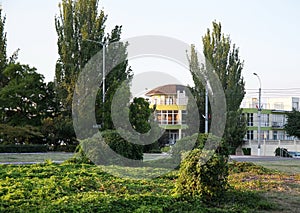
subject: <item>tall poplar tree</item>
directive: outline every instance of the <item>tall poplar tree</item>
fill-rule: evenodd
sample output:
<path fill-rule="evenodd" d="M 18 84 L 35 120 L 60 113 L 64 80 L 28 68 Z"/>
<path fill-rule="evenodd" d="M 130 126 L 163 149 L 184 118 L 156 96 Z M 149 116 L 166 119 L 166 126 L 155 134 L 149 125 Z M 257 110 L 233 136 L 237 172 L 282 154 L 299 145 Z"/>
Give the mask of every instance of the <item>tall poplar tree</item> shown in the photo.
<path fill-rule="evenodd" d="M 103 48 L 103 42 L 111 43 L 120 40 L 121 30 L 121 26 L 115 26 L 111 33 L 105 35 L 105 22 L 107 18 L 102 9 L 99 13 L 98 6 L 98 0 L 61 0 L 63 1 L 59 4 L 60 14 L 55 17 L 55 24 L 58 37 L 58 48 L 59 58 L 56 64 L 55 80 L 57 87 L 56 87 L 67 116 L 71 117 L 72 107 L 72 101 L 75 85 L 79 74 L 90 59 L 99 51 Z M 113 54 L 106 54 L 106 70 L 110 71 L 109 75 L 106 78 L 105 87 L 106 101 L 104 108 L 101 101 L 102 97 L 101 84 L 99 87 L 99 92 L 98 99 L 96 102 L 97 121 L 103 124 L 103 120 L 108 120 L 107 123 L 111 123 L 109 112 L 110 106 L 106 106 L 111 102 L 112 97 L 118 86 L 124 80 L 128 78 L 130 72 L 127 68 L 127 59 L 113 68 L 109 67 L 110 61 L 112 61 Z M 121 47 L 123 55 L 126 55 L 126 44 Z M 112 124 L 108 124 L 105 128 L 112 128 Z M 107 52 L 113 52 L 108 47 Z M 120 49 L 118 49 L 118 54 L 120 54 Z M 106 113 L 102 113 L 104 109 Z M 106 115 L 103 119 L 102 115 Z"/>
<path fill-rule="evenodd" d="M 243 61 L 240 60 L 239 53 L 239 49 L 233 44 L 232 46 L 231 42 L 230 37 L 223 34 L 221 30 L 221 23 L 213 22 L 213 28 L 211 32 L 208 28 L 206 35 L 202 38 L 203 42 L 203 52 L 206 59 L 206 67 L 209 67 L 211 64 L 212 69 L 218 74 L 219 78 L 224 90 L 226 98 L 227 110 L 227 118 L 224 136 L 225 141 L 229 146 L 233 147 L 237 147 L 242 141 L 245 135 L 246 131 L 246 124 L 241 112 L 240 106 L 245 94 L 245 84 L 244 80 L 242 76 L 243 65 Z"/>
<path fill-rule="evenodd" d="M 246 133 L 246 123 L 241 111 L 240 106 L 245 94 L 245 83 L 243 77 L 242 78 L 243 62 L 240 58 L 239 54 L 239 50 L 235 45 L 231 43 L 230 37 L 223 34 L 220 23 L 213 22 L 213 26 L 212 30 L 208 29 L 206 34 L 202 37 L 203 45 L 203 51 L 205 58 L 205 67 L 206 71 L 213 71 L 218 75 L 226 97 L 227 117 L 226 125 L 224 135 L 224 139 L 227 145 L 231 147 L 236 148 L 242 141 Z M 191 49 L 190 66 L 191 72 L 201 72 L 203 68 L 199 63 L 197 57 L 195 48 L 193 45 Z M 201 81 L 195 81 L 195 88 L 196 96 L 200 105 L 205 103 L 204 99 L 205 97 L 205 87 Z M 200 107 L 200 114 L 204 115 L 204 108 Z"/>

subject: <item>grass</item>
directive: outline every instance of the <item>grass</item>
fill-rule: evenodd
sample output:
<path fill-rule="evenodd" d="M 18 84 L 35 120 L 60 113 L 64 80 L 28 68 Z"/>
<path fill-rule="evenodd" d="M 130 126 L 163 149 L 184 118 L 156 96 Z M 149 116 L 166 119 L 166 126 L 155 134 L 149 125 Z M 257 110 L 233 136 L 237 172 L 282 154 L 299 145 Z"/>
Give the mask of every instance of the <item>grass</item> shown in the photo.
<path fill-rule="evenodd" d="M 276 170 L 290 174 L 299 173 L 300 173 L 300 159 L 294 160 L 296 159 L 284 159 L 286 160 L 268 161 L 256 161 L 255 164 L 263 166 L 271 169 Z"/>

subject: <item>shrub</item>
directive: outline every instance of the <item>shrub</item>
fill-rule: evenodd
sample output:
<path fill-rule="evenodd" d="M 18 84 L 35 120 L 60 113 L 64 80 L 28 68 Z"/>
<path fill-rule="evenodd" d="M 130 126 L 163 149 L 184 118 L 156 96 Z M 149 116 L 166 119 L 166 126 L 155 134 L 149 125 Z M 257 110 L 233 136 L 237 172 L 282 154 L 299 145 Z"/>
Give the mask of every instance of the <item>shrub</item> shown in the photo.
<path fill-rule="evenodd" d="M 80 146 L 81 146 L 87 158 L 88 158 L 93 162 L 98 165 L 110 165 L 114 164 L 121 165 L 130 165 L 134 162 L 138 163 L 139 161 L 143 159 L 143 147 L 140 145 L 132 143 L 133 141 L 138 139 L 132 137 L 128 132 L 130 140 L 128 141 L 122 138 L 117 131 L 113 130 L 108 130 L 103 132 L 95 134 L 92 138 L 86 139 L 80 142 Z M 131 161 L 135 159 L 137 161 Z"/>
<path fill-rule="evenodd" d="M 214 201 L 221 198 L 223 194 L 227 188 L 228 166 L 228 159 L 227 157 L 216 152 L 210 151 L 203 151 L 199 149 L 193 149 L 182 162 L 180 166 L 179 175 L 176 184 L 175 192 L 180 195 L 189 197 L 200 196 L 204 201 L 209 202 Z"/>

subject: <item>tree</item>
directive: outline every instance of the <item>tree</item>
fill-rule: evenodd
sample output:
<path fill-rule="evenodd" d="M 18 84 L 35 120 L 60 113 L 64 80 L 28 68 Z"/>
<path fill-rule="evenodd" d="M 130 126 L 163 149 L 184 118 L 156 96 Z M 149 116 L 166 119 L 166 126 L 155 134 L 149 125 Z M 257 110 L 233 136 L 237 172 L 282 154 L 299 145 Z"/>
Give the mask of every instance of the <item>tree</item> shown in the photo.
<path fill-rule="evenodd" d="M 136 131 L 143 134 L 148 132 L 151 128 L 149 121 L 149 118 L 152 112 L 152 111 L 149 106 L 149 103 L 143 98 L 134 98 L 133 101 L 130 106 L 129 119 L 132 126 Z"/>
<path fill-rule="evenodd" d="M 0 88 L 1 88 L 5 85 L 7 80 L 3 73 L 4 70 L 7 64 L 6 47 L 6 41 L 7 41 L 6 37 L 6 33 L 4 30 L 5 21 L 6 17 L 2 18 L 2 9 L 0 9 Z"/>
<path fill-rule="evenodd" d="M 130 104 L 129 119 L 132 126 L 136 131 L 143 134 L 148 133 L 151 129 L 151 122 L 153 123 L 155 122 L 153 118 L 152 113 L 155 111 L 149 107 L 149 102 L 145 100 L 146 99 L 139 97 L 141 98 L 134 98 L 132 103 Z M 147 145 L 144 145 L 143 150 L 146 153 L 160 150 L 160 146 L 158 141 L 156 140 L 157 141 L 152 141 L 152 143 Z M 152 125 L 153 127 L 152 131 L 160 131 L 156 128 L 160 128 L 158 126 Z"/>
<path fill-rule="evenodd" d="M 102 41 L 104 37 L 104 24 L 107 18 L 102 10 L 98 15 L 98 0 L 63 0 L 59 5 L 60 11 L 60 15 L 55 17 L 55 24 L 58 37 L 58 50 L 59 58 L 56 64 L 55 79 L 60 97 L 69 116 L 71 113 L 72 98 L 75 84 L 79 73 L 90 58 L 102 48 L 98 43 L 87 41 L 89 40 Z"/>
<path fill-rule="evenodd" d="M 293 108 L 292 112 L 287 113 L 287 123 L 284 128 L 288 135 L 293 136 L 300 138 L 300 112 L 294 109 Z"/>
<path fill-rule="evenodd" d="M 46 86 L 44 82 L 43 83 L 44 78 L 42 75 L 37 73 L 35 68 L 32 68 L 27 65 L 23 65 L 19 63 L 14 64 L 10 63 L 4 70 L 3 75 L 8 79 L 8 83 L 0 91 L 0 108 L 2 113 L 1 116 L 1 122 L 7 124 L 14 126 L 26 126 L 24 125 L 38 126 L 41 124 L 41 120 L 47 110 L 44 104 L 47 98 L 46 95 Z"/>
<path fill-rule="evenodd" d="M 213 22 L 213 28 L 211 32 L 209 28 L 202 39 L 203 43 L 203 51 L 205 58 L 205 66 L 199 64 L 194 45 L 191 49 L 190 68 L 193 75 L 193 72 L 215 72 L 218 76 L 222 85 L 226 97 L 227 119 L 224 136 L 225 142 L 230 146 L 235 148 L 241 143 L 246 132 L 246 123 L 241 111 L 240 106 L 245 94 L 245 90 L 244 88 L 245 84 L 242 76 L 243 64 L 239 56 L 239 50 L 235 45 L 231 45 L 231 41 L 229 36 L 225 36 L 221 31 L 221 24 L 219 23 Z M 201 81 L 196 80 L 194 89 L 197 94 L 197 99 L 200 104 L 204 104 L 204 95 L 205 87 Z M 200 114 L 204 115 L 204 109 L 200 107 Z"/>

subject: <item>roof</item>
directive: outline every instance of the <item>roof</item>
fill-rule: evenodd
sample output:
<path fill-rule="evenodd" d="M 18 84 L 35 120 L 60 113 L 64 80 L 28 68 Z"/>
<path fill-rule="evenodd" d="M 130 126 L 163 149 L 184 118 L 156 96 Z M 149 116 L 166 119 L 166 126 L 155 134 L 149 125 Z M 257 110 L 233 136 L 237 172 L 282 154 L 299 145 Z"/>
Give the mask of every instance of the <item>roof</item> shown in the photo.
<path fill-rule="evenodd" d="M 180 91 L 184 91 L 186 88 L 186 86 L 175 84 L 171 84 L 167 85 L 161 86 L 151 90 L 145 94 L 146 96 L 161 95 L 170 95 L 177 94 L 178 89 Z"/>

